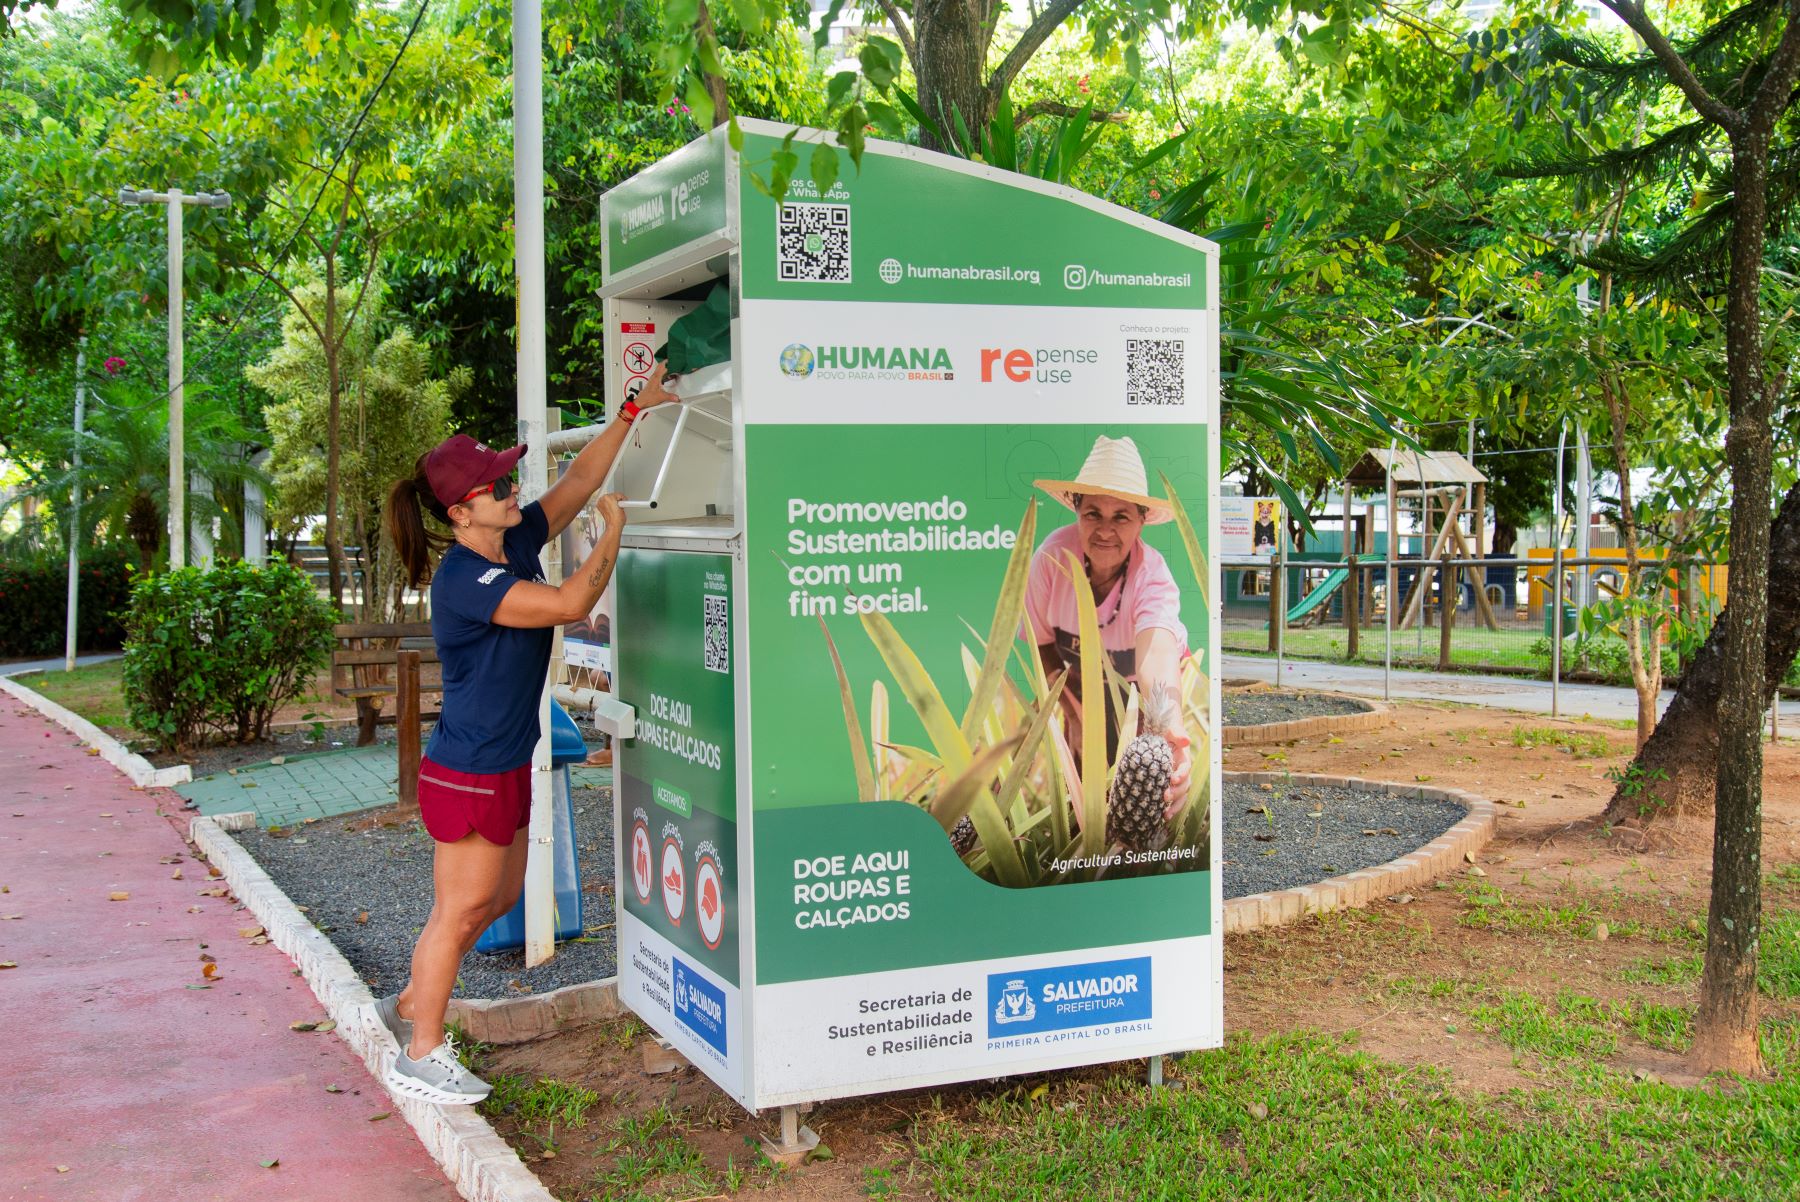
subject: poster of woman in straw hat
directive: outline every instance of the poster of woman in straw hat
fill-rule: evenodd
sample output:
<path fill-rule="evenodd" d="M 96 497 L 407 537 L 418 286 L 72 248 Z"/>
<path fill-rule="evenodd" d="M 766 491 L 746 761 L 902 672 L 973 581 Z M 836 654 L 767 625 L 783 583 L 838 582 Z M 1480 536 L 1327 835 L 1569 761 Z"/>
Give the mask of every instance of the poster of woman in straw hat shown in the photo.
<path fill-rule="evenodd" d="M 1137 725 L 1128 735 L 1159 734 L 1169 745 L 1169 770 L 1163 789 L 1162 819 L 1173 819 L 1185 803 L 1191 765 L 1189 741 L 1180 714 L 1180 664 L 1187 654 L 1187 631 L 1180 617 L 1181 591 L 1163 555 L 1143 540 L 1144 527 L 1171 522 L 1174 513 L 1167 498 L 1151 496 L 1142 456 L 1131 438 L 1099 436 L 1074 480 L 1038 480 L 1035 484 L 1076 519 L 1049 532 L 1033 557 L 1025 602 L 1029 630 L 1047 674 L 1069 673 L 1060 698 L 1068 741 L 1074 748 L 1082 745 L 1083 695 L 1090 685 L 1082 673 L 1079 589 L 1091 594 L 1107 675 L 1135 686 Z M 1116 758 L 1122 720 L 1115 690 L 1096 680 L 1104 704 L 1107 758 Z M 1156 816 L 1146 809 L 1141 820 L 1150 823 Z"/>

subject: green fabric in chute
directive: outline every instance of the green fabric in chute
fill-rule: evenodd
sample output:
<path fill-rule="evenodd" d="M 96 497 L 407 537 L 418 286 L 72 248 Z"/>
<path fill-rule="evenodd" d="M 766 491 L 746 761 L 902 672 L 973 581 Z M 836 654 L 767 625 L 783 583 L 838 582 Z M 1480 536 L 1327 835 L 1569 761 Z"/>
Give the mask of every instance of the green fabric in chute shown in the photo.
<path fill-rule="evenodd" d="M 658 359 L 666 359 L 669 374 L 678 375 L 730 360 L 730 296 L 723 281 L 715 285 L 702 305 L 671 323 L 667 343 L 655 353 Z"/>

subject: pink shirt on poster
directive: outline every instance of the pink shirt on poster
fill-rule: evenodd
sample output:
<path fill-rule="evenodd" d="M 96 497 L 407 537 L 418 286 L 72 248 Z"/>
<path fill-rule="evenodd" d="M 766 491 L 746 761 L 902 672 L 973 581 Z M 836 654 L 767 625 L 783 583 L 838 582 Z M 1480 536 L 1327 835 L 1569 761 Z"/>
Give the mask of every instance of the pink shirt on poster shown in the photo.
<path fill-rule="evenodd" d="M 1138 635 L 1149 629 L 1168 629 L 1186 651 L 1188 634 L 1180 618 L 1180 594 L 1163 555 L 1140 540 L 1129 556 L 1124 576 L 1097 605 L 1103 647 L 1123 676 L 1136 679 L 1135 648 Z M 1077 653 L 1079 622 L 1074 581 L 1069 573 L 1069 555 L 1082 562 L 1078 525 L 1072 524 L 1051 532 L 1033 556 L 1026 597 L 1026 614 L 1039 645 L 1056 645 L 1066 663 Z"/>

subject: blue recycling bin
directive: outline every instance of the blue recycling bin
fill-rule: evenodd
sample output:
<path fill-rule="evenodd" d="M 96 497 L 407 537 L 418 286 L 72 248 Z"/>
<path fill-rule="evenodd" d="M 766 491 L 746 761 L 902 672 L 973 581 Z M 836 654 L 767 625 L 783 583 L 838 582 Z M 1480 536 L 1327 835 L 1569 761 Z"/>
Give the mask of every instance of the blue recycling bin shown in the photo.
<path fill-rule="evenodd" d="M 557 702 L 551 701 L 551 757 L 553 772 L 553 847 L 555 855 L 553 889 L 555 922 L 554 937 L 558 942 L 580 936 L 583 930 L 582 904 L 577 853 L 573 829 L 573 807 L 569 765 L 583 763 L 588 751 L 575 722 Z M 487 928 L 476 944 L 476 951 L 490 954 L 522 948 L 525 942 L 525 902 L 522 895 L 512 909 Z"/>

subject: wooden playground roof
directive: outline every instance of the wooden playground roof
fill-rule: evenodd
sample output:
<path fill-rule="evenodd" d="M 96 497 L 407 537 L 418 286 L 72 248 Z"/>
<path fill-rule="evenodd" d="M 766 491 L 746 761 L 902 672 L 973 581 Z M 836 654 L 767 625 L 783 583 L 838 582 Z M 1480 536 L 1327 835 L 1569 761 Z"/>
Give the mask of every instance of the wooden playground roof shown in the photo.
<path fill-rule="evenodd" d="M 1393 482 L 1399 485 L 1427 486 L 1438 485 L 1485 484 L 1488 479 L 1466 458 L 1457 452 L 1375 448 L 1366 451 L 1347 473 L 1344 481 L 1353 487 L 1386 489 L 1391 464 Z"/>

